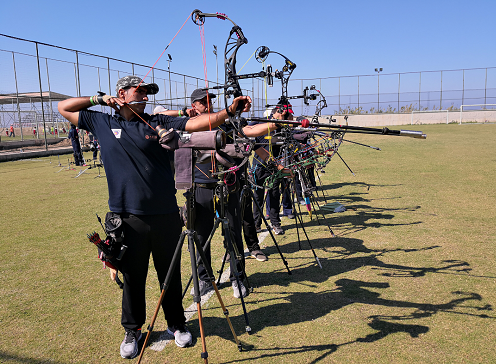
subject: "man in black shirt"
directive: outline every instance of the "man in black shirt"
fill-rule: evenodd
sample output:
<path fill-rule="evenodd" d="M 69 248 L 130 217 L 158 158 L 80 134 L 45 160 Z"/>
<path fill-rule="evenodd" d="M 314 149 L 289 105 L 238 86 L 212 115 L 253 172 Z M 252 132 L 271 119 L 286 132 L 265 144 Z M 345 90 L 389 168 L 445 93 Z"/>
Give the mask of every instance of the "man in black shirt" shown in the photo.
<path fill-rule="evenodd" d="M 110 210 L 121 217 L 125 232 L 125 243 L 128 247 L 119 267 L 123 274 L 124 280 L 121 323 L 127 332 L 119 350 L 122 357 L 131 359 L 137 355 L 142 326 L 146 321 L 145 289 L 150 253 L 152 254 L 160 288 L 164 281 L 180 236 L 181 227 L 168 151 L 160 146 L 155 128 L 159 125 L 189 132 L 208 130 L 210 125 L 219 126 L 228 116 L 226 109 L 211 115 L 192 118 L 177 118 L 161 115 L 149 115 L 144 112 L 148 95 L 158 93 L 158 86 L 153 83 L 146 84 L 137 76 L 126 76 L 117 81 L 116 98 L 110 95 L 73 98 L 59 102 L 58 108 L 60 113 L 73 124 L 91 132 L 99 140 L 101 157 L 104 164 L 107 178 Z M 193 339 L 186 327 L 182 299 L 180 264 L 177 264 L 169 287 L 162 302 L 162 306 L 168 325 L 168 331 L 175 336 L 175 343 L 181 347 L 189 346 Z M 252 105 L 249 97 L 237 97 L 229 108 L 234 111 L 241 104 L 244 111 L 248 111 Z M 86 109 L 97 104 L 109 106 L 116 110 L 115 116 Z"/>

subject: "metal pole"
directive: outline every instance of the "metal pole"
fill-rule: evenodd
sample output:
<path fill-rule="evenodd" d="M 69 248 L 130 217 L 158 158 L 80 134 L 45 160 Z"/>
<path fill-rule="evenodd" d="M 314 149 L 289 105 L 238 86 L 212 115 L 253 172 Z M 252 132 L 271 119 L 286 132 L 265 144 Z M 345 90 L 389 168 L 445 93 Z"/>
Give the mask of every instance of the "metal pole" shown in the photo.
<path fill-rule="evenodd" d="M 154 93 L 153 98 L 153 106 L 152 113 L 156 105 L 156 98 Z M 152 83 L 155 83 L 154 74 L 154 70 L 152 67 Z"/>
<path fill-rule="evenodd" d="M 170 96 L 169 94 L 170 102 L 170 108 L 172 111 L 172 94 L 171 81 L 170 64 L 171 60 L 168 60 L 168 68 L 169 78 L 169 82 Z"/>
<path fill-rule="evenodd" d="M 47 77 L 48 89 L 49 93 L 48 94 L 50 109 L 50 117 L 52 121 L 52 125 L 55 120 L 53 111 L 53 107 L 51 97 L 51 89 L 49 75 L 48 61 L 47 58 L 45 58 L 46 62 L 46 69 Z M 57 138 L 61 137 L 60 136 L 59 132 L 58 121 L 55 125 L 54 132 L 56 129 L 57 134 Z"/>
<path fill-rule="evenodd" d="M 213 45 L 214 48 L 213 53 L 215 54 L 216 62 L 216 86 L 220 85 L 219 84 L 218 71 L 218 61 L 217 46 L 215 45 Z M 220 102 L 219 91 L 217 88 L 217 108 L 220 109 Z"/>
<path fill-rule="evenodd" d="M 110 66 L 110 60 L 107 56 L 108 77 L 109 95 L 112 95 L 111 81 Z M 113 113 L 113 109 L 111 107 L 110 110 L 111 114 Z"/>
<path fill-rule="evenodd" d="M 360 109 L 359 98 L 359 76 L 357 76 L 358 82 L 358 94 L 357 96 L 358 100 L 358 104 L 357 113 L 360 113 Z"/>
<path fill-rule="evenodd" d="M 301 99 L 301 111 L 300 115 L 303 115 L 304 106 L 303 99 Z M 303 80 L 301 80 L 301 88 L 303 91 Z"/>
<path fill-rule="evenodd" d="M 184 106 L 188 107 L 187 106 L 187 90 L 186 81 L 186 77 L 187 76 L 183 75 L 184 89 Z M 208 88 L 208 85 L 207 86 Z"/>
<path fill-rule="evenodd" d="M 375 70 L 378 74 L 378 104 L 377 113 L 381 112 L 380 111 L 380 99 L 379 82 L 379 73 L 384 69 L 382 68 L 375 68 Z"/>
<path fill-rule="evenodd" d="M 380 93 L 379 89 L 380 91 L 379 86 L 379 71 L 378 73 L 378 106 L 377 111 L 379 114 L 380 108 Z"/>
<path fill-rule="evenodd" d="M 167 94 L 166 93 L 166 84 L 165 79 L 163 79 L 164 85 L 164 101 L 163 105 L 166 105 Z"/>
<path fill-rule="evenodd" d="M 78 52 L 77 50 L 76 52 L 76 68 L 77 74 L 76 72 L 77 80 L 77 88 L 78 86 L 77 93 L 78 93 L 77 96 L 81 98 L 80 76 L 79 69 Z"/>
<path fill-rule="evenodd" d="M 15 60 L 14 52 L 12 52 L 13 60 L 14 74 L 15 78 L 16 90 L 16 99 L 18 114 L 18 120 L 20 127 L 21 125 L 21 114 L 19 100 L 18 88 L 17 77 L 16 71 Z M 23 140 L 22 130 L 22 126 L 21 129 L 21 140 Z"/>
<path fill-rule="evenodd" d="M 487 104 L 487 97 L 486 99 L 487 95 L 487 69 L 486 67 L 485 78 L 485 99 L 484 104 Z"/>
<path fill-rule="evenodd" d="M 421 109 L 421 72 L 419 72 L 419 112 Z"/>
<path fill-rule="evenodd" d="M 443 75 L 443 71 L 441 71 L 441 83 L 440 98 L 440 111 L 442 108 L 442 90 L 443 92 L 442 83 Z"/>
<path fill-rule="evenodd" d="M 252 78 L 252 101 L 255 100 L 254 95 L 254 78 Z M 253 107 L 252 110 L 252 117 L 255 117 L 255 111 Z"/>
<path fill-rule="evenodd" d="M 338 77 L 338 101 L 339 113 L 341 113 L 340 98 L 340 78 L 342 77 Z"/>
<path fill-rule="evenodd" d="M 464 71 L 466 70 L 462 70 L 462 105 L 464 105 Z"/>
<path fill-rule="evenodd" d="M 97 67 L 98 81 L 99 87 L 99 91 L 103 90 L 102 89 L 101 87 L 100 72 L 100 67 Z M 101 111 L 103 112 L 103 106 L 99 106 L 101 107 Z"/>
<path fill-rule="evenodd" d="M 43 124 L 45 139 L 45 150 L 48 150 L 48 147 L 46 135 L 46 125 L 44 112 L 43 101 L 42 82 L 41 77 L 41 73 L 39 59 L 38 43 L 36 41 L 36 52 L 38 68 L 39 83 L 40 93 L 41 106 L 42 112 Z"/>
<path fill-rule="evenodd" d="M 400 111 L 400 75 L 402 74 L 398 73 L 398 114 Z"/>
<path fill-rule="evenodd" d="M 78 88 L 77 93 L 78 91 L 78 97 L 81 97 L 80 77 L 79 67 L 78 52 L 79 51 L 76 51 L 76 69 L 77 75 L 76 73 L 77 78 L 77 82 Z M 82 136 L 81 145 L 84 145 L 85 142 L 84 137 L 85 133 L 82 133 Z"/>

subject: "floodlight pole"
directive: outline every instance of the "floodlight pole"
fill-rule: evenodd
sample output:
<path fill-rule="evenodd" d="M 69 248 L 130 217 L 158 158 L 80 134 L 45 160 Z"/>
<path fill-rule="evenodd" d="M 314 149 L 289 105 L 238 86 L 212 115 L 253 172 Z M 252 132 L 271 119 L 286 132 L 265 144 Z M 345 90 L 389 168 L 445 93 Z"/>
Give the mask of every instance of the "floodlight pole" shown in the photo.
<path fill-rule="evenodd" d="M 213 52 L 215 56 L 216 60 L 216 85 L 217 87 L 219 83 L 218 80 L 218 63 L 217 50 L 217 46 L 215 45 L 213 45 L 214 49 Z M 219 107 L 219 92 L 217 88 L 217 97 L 218 109 Z"/>
<path fill-rule="evenodd" d="M 379 114 L 380 108 L 380 102 L 379 98 L 380 100 L 379 85 L 379 73 L 382 72 L 383 70 L 383 68 L 375 68 L 375 72 L 377 72 L 378 74 L 378 107 L 377 111 Z"/>
<path fill-rule="evenodd" d="M 168 54 L 168 58 L 170 58 L 167 60 L 168 64 L 169 82 L 170 96 L 169 94 L 170 100 L 170 108 L 172 111 L 172 94 L 171 81 L 170 64 L 172 62 L 172 58 L 170 54 Z"/>

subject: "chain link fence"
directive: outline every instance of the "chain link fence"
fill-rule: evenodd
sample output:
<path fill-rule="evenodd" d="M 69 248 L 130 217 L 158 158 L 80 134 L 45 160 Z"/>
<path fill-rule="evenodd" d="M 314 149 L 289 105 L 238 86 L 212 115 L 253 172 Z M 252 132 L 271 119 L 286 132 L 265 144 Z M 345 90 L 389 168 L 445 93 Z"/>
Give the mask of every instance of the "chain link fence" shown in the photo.
<path fill-rule="evenodd" d="M 93 95 L 99 90 L 109 94 L 115 94 L 115 85 L 118 79 L 127 75 L 136 75 L 142 78 L 149 72 L 146 80 L 157 83 L 160 89 L 158 94 L 152 96 L 145 111 L 151 113 L 158 104 L 170 109 L 179 109 L 190 105 L 189 96 L 194 89 L 204 87 L 205 79 L 170 71 L 170 61 L 167 69 L 154 68 L 144 65 L 42 43 L 17 38 L 0 34 L 0 133 L 1 141 L 66 137 L 68 130 L 67 123 L 57 111 L 57 101 L 76 96 Z M 432 110 L 470 110 L 472 104 L 474 110 L 494 109 L 496 102 L 496 66 L 485 68 L 414 72 L 333 77 L 306 79 L 290 79 L 288 85 L 288 95 L 301 95 L 305 87 L 315 85 L 325 97 L 328 105 L 322 113 L 326 115 L 404 113 Z M 262 79 L 253 78 L 242 81 L 243 93 L 252 97 L 253 105 L 251 115 L 262 116 L 267 104 L 276 104 L 282 91 L 276 79 L 272 88 L 267 88 Z M 301 98 L 292 100 L 295 115 L 313 115 L 316 101 L 306 106 Z M 215 90 L 218 96 L 214 104 L 214 111 L 224 107 L 223 97 L 220 90 Z M 215 81 L 209 81 L 209 86 L 218 85 Z M 9 136 L 12 126 L 15 136 Z M 104 110 L 100 105 L 93 108 Z"/>
<path fill-rule="evenodd" d="M 53 138 L 66 137 L 68 130 L 67 121 L 57 112 L 57 102 L 72 97 L 95 95 L 99 91 L 114 95 L 117 80 L 127 75 L 135 75 L 143 78 L 148 74 L 146 81 L 157 83 L 160 89 L 159 93 L 151 96 L 144 112 L 151 113 L 158 104 L 168 109 L 178 110 L 191 105 L 189 97 L 194 89 L 205 87 L 205 79 L 170 71 L 170 61 L 168 69 L 153 68 L 148 66 L 42 43 L 20 39 L 2 35 L 0 46 L 0 62 L 2 71 L 0 75 L 0 134 L 2 141 L 44 138 Z M 225 107 L 221 91 L 213 91 L 219 95 L 214 103 L 214 111 Z M 243 89 L 244 94 L 254 96 L 251 89 Z M 15 136 L 9 137 L 11 127 L 13 127 Z M 103 106 L 96 106 L 92 109 L 105 110 Z M 210 87 L 218 84 L 213 81 L 209 81 Z"/>

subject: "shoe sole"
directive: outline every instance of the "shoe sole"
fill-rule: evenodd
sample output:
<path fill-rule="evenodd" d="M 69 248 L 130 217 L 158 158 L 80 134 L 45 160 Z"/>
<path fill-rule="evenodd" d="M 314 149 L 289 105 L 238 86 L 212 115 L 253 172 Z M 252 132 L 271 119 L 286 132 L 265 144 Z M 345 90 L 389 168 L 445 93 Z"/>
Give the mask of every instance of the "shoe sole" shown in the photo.
<path fill-rule="evenodd" d="M 265 255 L 261 258 L 257 257 L 259 256 L 250 255 L 252 254 L 248 255 L 248 257 L 250 257 L 256 259 L 257 261 L 264 262 L 268 260 L 268 259 Z"/>

